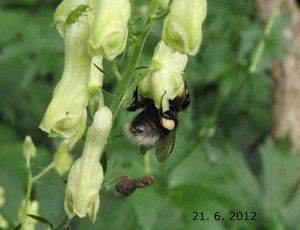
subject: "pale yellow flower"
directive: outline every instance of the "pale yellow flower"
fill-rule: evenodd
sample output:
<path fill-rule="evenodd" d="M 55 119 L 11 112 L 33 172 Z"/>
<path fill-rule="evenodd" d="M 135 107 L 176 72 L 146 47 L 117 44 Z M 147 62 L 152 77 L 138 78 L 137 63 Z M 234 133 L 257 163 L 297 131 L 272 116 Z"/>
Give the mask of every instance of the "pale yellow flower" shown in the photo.
<path fill-rule="evenodd" d="M 184 87 L 183 72 L 188 60 L 187 56 L 180 53 L 167 46 L 162 40 L 155 49 L 154 54 L 151 65 L 151 72 L 140 82 L 139 87 L 140 94 L 144 97 L 148 97 L 153 99 L 156 107 L 161 108 L 162 107 L 163 111 L 167 111 L 169 108 L 169 100 L 173 100 L 177 96 L 179 91 Z"/>
<path fill-rule="evenodd" d="M 96 217 L 100 203 L 99 192 L 103 179 L 103 170 L 99 160 L 102 154 L 108 139 L 112 124 L 112 115 L 110 110 L 106 107 L 101 107 L 96 113 L 94 117 L 94 122 L 88 130 L 87 138 L 85 144 L 82 156 L 74 162 L 71 168 L 68 179 L 65 192 L 65 208 L 66 212 L 70 218 L 76 215 L 82 217 L 89 216 L 92 222 L 96 221 Z"/>
<path fill-rule="evenodd" d="M 79 140 L 85 131 L 87 116 L 86 107 L 88 103 L 88 84 L 90 75 L 91 59 L 87 50 L 87 42 L 90 30 L 88 25 L 87 18 L 82 15 L 77 22 L 70 25 L 66 28 L 65 37 L 65 64 L 62 78 L 55 88 L 54 90 L 53 97 L 48 107 L 40 126 L 41 129 L 46 132 L 52 137 L 61 137 L 65 139 L 68 139 L 71 147 Z"/>
<path fill-rule="evenodd" d="M 91 23 L 92 30 L 91 35 L 89 40 L 91 47 L 91 52 L 94 54 L 99 54 L 110 61 L 123 52 L 126 46 L 127 39 L 128 35 L 128 22 L 130 15 L 130 0 L 95 0 L 93 8 L 94 14 L 94 19 Z"/>
<path fill-rule="evenodd" d="M 179 52 L 191 55 L 195 55 L 199 50 L 202 38 L 202 24 L 206 17 L 207 11 L 207 0 L 174 0 L 171 5 L 171 8 L 169 13 L 165 20 L 163 30 L 163 40 L 170 46 Z"/>

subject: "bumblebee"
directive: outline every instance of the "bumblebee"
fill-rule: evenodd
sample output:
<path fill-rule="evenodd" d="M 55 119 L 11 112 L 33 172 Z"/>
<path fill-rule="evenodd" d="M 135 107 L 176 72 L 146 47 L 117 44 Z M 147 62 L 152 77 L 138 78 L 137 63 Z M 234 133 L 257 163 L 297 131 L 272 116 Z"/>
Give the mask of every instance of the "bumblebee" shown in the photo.
<path fill-rule="evenodd" d="M 178 113 L 188 107 L 190 103 L 190 96 L 186 82 L 184 86 L 173 100 L 169 100 L 169 111 L 163 112 L 161 108 L 159 109 L 156 108 L 154 102 L 151 98 L 145 98 L 138 94 L 138 89 L 137 87 L 133 95 L 133 101 L 127 109 L 129 111 L 135 111 L 142 108 L 144 110 L 136 116 L 131 122 L 125 125 L 125 132 L 129 138 L 133 139 L 140 147 L 140 152 L 144 155 L 149 149 L 155 148 L 155 153 L 159 162 L 162 162 L 166 160 L 172 152 L 174 148 L 176 136 L 176 131 L 178 124 Z"/>

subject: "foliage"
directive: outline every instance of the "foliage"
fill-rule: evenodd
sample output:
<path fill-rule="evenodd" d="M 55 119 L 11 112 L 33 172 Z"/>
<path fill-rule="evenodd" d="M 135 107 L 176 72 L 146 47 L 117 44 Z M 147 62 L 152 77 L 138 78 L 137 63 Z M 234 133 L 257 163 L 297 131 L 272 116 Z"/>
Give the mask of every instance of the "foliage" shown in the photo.
<path fill-rule="evenodd" d="M 294 229 L 299 227 L 300 207 L 299 173 L 300 155 L 290 155 L 288 140 L 275 145 L 269 138 L 270 120 L 271 114 L 268 109 L 271 102 L 270 92 L 272 83 L 265 73 L 270 66 L 272 57 L 284 58 L 283 51 L 288 41 L 279 34 L 289 24 L 290 14 L 278 16 L 259 65 L 259 71 L 255 74 L 249 74 L 250 61 L 257 43 L 263 34 L 256 17 L 252 1 L 209 1 L 208 2 L 208 17 L 203 28 L 203 41 L 199 55 L 191 59 L 186 69 L 186 73 L 192 98 L 192 103 L 188 110 L 181 114 L 175 149 L 167 163 L 159 164 L 153 155 L 150 156 L 150 171 L 157 179 L 156 183 L 148 188 L 139 190 L 128 198 L 122 197 L 115 192 L 113 187 L 115 179 L 122 175 L 138 176 L 146 174 L 142 155 L 138 155 L 138 148 L 123 137 L 116 137 L 122 133 L 123 126 L 133 115 L 121 112 L 119 116 L 106 152 L 108 162 L 106 174 L 102 190 L 100 217 L 93 226 L 84 219 L 73 221 L 74 229 L 250 229 Z M 38 148 L 37 158 L 34 162 L 34 171 L 44 167 L 52 158 L 57 143 L 48 139 L 37 127 L 50 100 L 53 88 L 61 75 L 63 63 L 63 43 L 54 29 L 50 27 L 57 2 L 36 0 L 7 1 L 0 2 L 0 34 L 0 185 L 5 188 L 5 205 L 0 211 L 12 226 L 17 226 L 18 222 L 16 215 L 25 193 L 26 180 L 25 163 L 22 157 L 22 141 L 27 133 L 31 135 Z M 40 202 L 40 216 L 56 226 L 63 216 L 64 180 L 52 171 L 44 177 L 34 188 L 33 197 Z M 257 212 L 258 221 L 193 221 L 193 211 L 203 211 L 206 216 L 212 216 L 218 211 L 224 215 L 230 211 Z M 141 59 L 146 66 L 153 53 L 153 48 L 159 39 L 162 24 L 158 23 L 153 29 L 145 47 L 146 53 Z M 105 79 L 105 91 L 112 92 L 114 80 Z M 133 25 L 129 30 L 140 31 Z M 136 9 L 137 13 L 144 6 L 140 3 L 140 8 Z M 121 60 L 116 61 L 123 68 Z M 38 228 L 45 229 L 42 223 Z M 107 94 L 108 102 L 112 98 Z"/>

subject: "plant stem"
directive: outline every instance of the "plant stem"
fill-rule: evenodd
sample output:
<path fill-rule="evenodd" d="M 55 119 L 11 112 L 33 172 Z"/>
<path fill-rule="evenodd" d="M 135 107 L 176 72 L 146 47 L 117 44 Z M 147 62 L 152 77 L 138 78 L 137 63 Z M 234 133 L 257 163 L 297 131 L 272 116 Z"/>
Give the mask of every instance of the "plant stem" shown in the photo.
<path fill-rule="evenodd" d="M 117 176 L 112 178 L 105 183 L 102 184 L 100 191 L 108 191 L 115 183 L 116 185 L 116 183 L 122 176 L 123 175 L 119 175 Z"/>
<path fill-rule="evenodd" d="M 60 220 L 58 222 L 55 228 L 53 229 L 56 230 L 63 230 L 65 226 L 66 222 L 67 223 L 69 218 L 68 217 L 66 213 L 64 213 Z"/>
<path fill-rule="evenodd" d="M 33 182 L 32 173 L 29 167 L 28 175 L 28 179 L 26 193 L 25 199 L 24 210 L 22 214 L 21 221 L 21 230 L 26 230 L 25 227 L 24 223 L 26 219 L 27 211 L 28 213 L 28 208 L 30 204 L 30 199 L 32 190 Z"/>
<path fill-rule="evenodd" d="M 149 152 L 147 152 L 144 156 L 144 163 L 145 171 L 146 175 L 150 175 L 151 173 L 151 168 L 150 159 Z"/>
<path fill-rule="evenodd" d="M 32 178 L 32 182 L 34 183 L 35 182 L 42 177 L 47 173 L 54 168 L 54 162 L 51 163 L 45 168 L 40 172 Z"/>
<path fill-rule="evenodd" d="M 273 9 L 270 17 L 265 28 L 264 33 L 261 39 L 260 40 L 255 52 L 252 62 L 252 63 L 249 69 L 250 73 L 255 73 L 257 69 L 257 66 L 260 60 L 264 49 L 266 44 L 266 41 L 268 37 L 269 36 L 275 20 L 278 14 L 280 7 L 284 0 L 277 0 Z"/>
<path fill-rule="evenodd" d="M 127 88 L 133 73 L 134 72 L 139 60 L 142 51 L 147 37 L 152 27 L 152 25 L 153 21 L 152 16 L 157 12 L 159 3 L 158 4 L 158 0 L 152 0 L 148 14 L 145 23 L 145 27 L 144 25 L 145 30 L 141 33 L 134 48 L 133 53 L 125 73 L 124 76 L 120 82 L 118 86 L 116 94 L 114 98 L 111 106 L 111 110 L 113 115 L 113 119 L 115 119 L 123 99 L 123 97 Z"/>
<path fill-rule="evenodd" d="M 39 179 L 52 169 L 54 168 L 54 162 L 52 162 L 45 168 L 35 176 L 33 177 L 32 173 L 30 168 L 28 168 L 28 178 L 26 191 L 24 208 L 24 212 L 22 213 L 21 222 L 21 230 L 27 230 L 25 229 L 24 228 L 24 224 L 29 207 L 30 203 L 30 199 L 32 190 L 33 184 Z"/>
<path fill-rule="evenodd" d="M 122 76 L 119 71 L 116 65 L 115 61 L 114 60 L 111 64 L 111 67 L 112 71 L 114 74 L 118 82 L 122 79 Z"/>

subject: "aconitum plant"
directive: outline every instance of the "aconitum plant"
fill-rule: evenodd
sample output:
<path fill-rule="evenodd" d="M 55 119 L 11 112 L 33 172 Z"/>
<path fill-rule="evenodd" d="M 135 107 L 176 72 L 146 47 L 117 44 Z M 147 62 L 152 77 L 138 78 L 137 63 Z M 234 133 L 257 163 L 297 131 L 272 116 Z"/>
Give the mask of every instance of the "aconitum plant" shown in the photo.
<path fill-rule="evenodd" d="M 96 221 L 98 212 L 101 208 L 99 191 L 105 175 L 100 161 L 102 157 L 116 117 L 122 105 L 126 101 L 130 100 L 134 91 L 141 97 L 153 102 L 153 109 L 160 113 L 166 113 L 171 110 L 170 102 L 182 93 L 188 78 L 183 76 L 189 55 L 195 55 L 199 50 L 202 37 L 202 24 L 206 16 L 207 6 L 206 0 L 155 0 L 147 1 L 145 13 L 139 23 L 140 32 L 129 28 L 129 21 L 132 16 L 131 11 L 135 7 L 130 0 L 63 0 L 54 14 L 54 24 L 64 40 L 65 52 L 65 60 L 64 69 L 61 79 L 54 89 L 52 98 L 39 127 L 52 138 L 57 138 L 61 140 L 52 162 L 37 175 L 32 175 L 31 168 L 31 160 L 36 154 L 35 146 L 30 137 L 26 137 L 23 150 L 28 171 L 28 178 L 27 193 L 21 208 L 19 217 L 22 229 L 30 230 L 35 228 L 32 218 L 47 223 L 38 213 L 38 202 L 30 199 L 33 184 L 50 170 L 55 169 L 59 175 L 68 175 L 65 191 L 65 211 L 69 219 L 77 216 L 81 218 L 88 216 L 92 222 Z M 139 63 L 147 37 L 153 25 L 160 20 L 164 20 L 163 29 L 161 39 L 153 50 L 153 58 L 147 67 L 139 68 Z M 107 104 L 102 89 L 107 72 L 101 63 L 105 60 L 110 63 L 111 71 L 115 76 L 118 84 L 111 104 Z M 136 181 L 125 176 L 118 185 L 119 190 L 125 194 L 131 194 L 136 188 L 146 186 L 154 182 L 152 176 Z M 84 137 L 85 142 L 81 157 L 73 161 L 70 154 L 76 144 Z M 126 66 L 124 73 L 120 72 L 116 63 L 116 58 L 124 54 L 125 50 L 130 50 L 128 58 L 121 64 Z M 87 123 L 89 115 L 92 119 L 91 125 Z M 3 226 L 6 220 L 1 220 Z M 164 126 L 170 126 L 167 122 Z"/>

